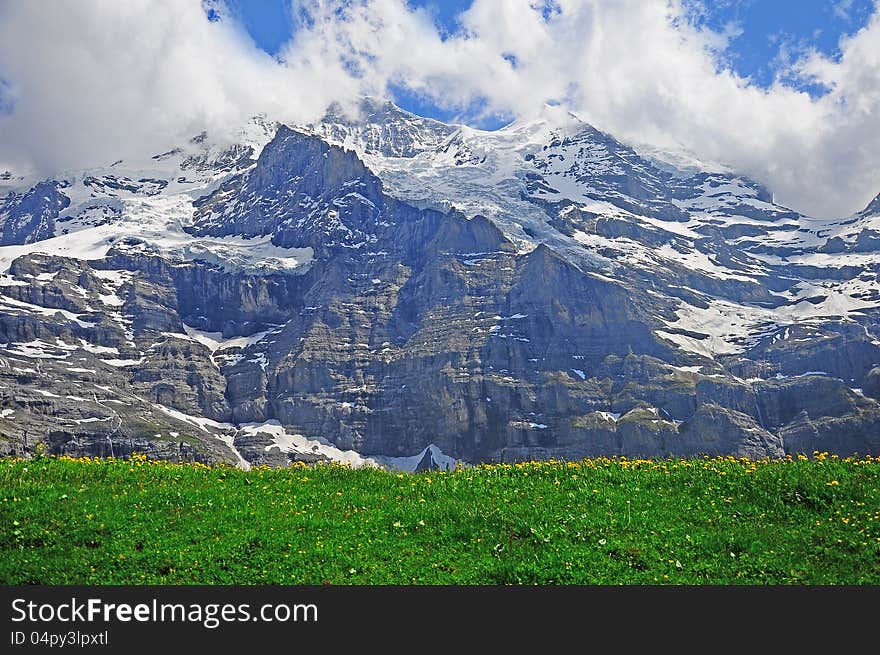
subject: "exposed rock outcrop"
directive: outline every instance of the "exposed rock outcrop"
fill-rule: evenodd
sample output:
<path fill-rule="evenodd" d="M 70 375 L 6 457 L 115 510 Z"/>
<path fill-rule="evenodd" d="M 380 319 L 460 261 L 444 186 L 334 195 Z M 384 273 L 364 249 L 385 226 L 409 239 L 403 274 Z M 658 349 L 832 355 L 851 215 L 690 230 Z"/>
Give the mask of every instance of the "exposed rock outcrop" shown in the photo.
<path fill-rule="evenodd" d="M 54 453 L 126 456 L 135 451 L 166 459 L 282 466 L 294 461 L 325 462 L 333 446 L 380 458 L 416 458 L 410 468 L 427 471 L 453 459 L 468 462 L 597 456 L 658 457 L 732 454 L 753 459 L 822 449 L 843 454 L 880 452 L 880 322 L 877 264 L 866 264 L 880 243 L 867 211 L 825 230 L 804 228 L 799 214 L 774 204 L 766 188 L 732 174 L 670 172 L 608 136 L 574 121 L 511 148 L 518 131 L 496 138 L 409 117 L 391 106 L 369 102 L 366 113 L 384 127 L 364 131 L 348 117 L 305 131 L 281 126 L 258 155 L 253 145 L 161 153 L 154 162 L 178 161 L 171 175 L 154 178 L 118 173 L 82 176 L 75 189 L 52 181 L 6 197 L 0 209 L 0 244 L 28 244 L 55 236 L 57 226 L 100 234 L 80 258 L 67 250 L 17 253 L 0 279 L 0 453 L 26 453 L 40 440 Z M 287 267 L 224 266 L 225 251 L 259 252 L 254 244 L 295 261 Z M 174 236 L 158 240 L 155 229 L 102 232 L 112 220 L 136 220 L 149 216 Z M 448 177 L 421 197 L 412 177 L 441 162 Z M 91 224 L 76 218 L 101 201 L 114 210 Z M 839 266 L 821 266 L 825 256 L 848 256 Z"/>

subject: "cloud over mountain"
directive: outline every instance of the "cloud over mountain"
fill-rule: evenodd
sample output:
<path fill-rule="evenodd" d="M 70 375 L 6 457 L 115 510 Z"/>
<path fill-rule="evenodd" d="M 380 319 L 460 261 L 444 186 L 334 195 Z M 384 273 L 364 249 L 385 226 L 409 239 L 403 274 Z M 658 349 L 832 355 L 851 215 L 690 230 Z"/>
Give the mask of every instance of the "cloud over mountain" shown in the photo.
<path fill-rule="evenodd" d="M 259 111 L 292 122 L 315 120 L 331 101 L 351 102 L 361 94 L 390 95 L 401 86 L 472 120 L 488 114 L 527 118 L 548 102 L 564 104 L 595 125 L 628 141 L 688 152 L 703 160 L 719 161 L 759 179 L 773 191 L 778 201 L 819 216 L 850 214 L 864 206 L 880 188 L 880 11 L 862 30 L 840 42 L 841 57 L 832 60 L 814 52 L 792 63 L 787 73 L 822 85 L 829 91 L 818 98 L 779 82 L 767 90 L 735 74 L 723 62 L 729 32 L 716 32 L 689 21 L 695 2 L 644 3 L 638 0 L 475 1 L 459 18 L 460 28 L 450 34 L 438 28 L 430 12 L 399 0 L 294 0 L 297 31 L 275 59 L 259 50 L 233 19 L 209 22 L 200 2 L 68 2 L 51 5 L 11 0 L 0 7 L 0 166 L 31 166 L 47 174 L 89 161 L 99 165 L 154 143 L 158 146 L 205 128 L 220 133 Z"/>

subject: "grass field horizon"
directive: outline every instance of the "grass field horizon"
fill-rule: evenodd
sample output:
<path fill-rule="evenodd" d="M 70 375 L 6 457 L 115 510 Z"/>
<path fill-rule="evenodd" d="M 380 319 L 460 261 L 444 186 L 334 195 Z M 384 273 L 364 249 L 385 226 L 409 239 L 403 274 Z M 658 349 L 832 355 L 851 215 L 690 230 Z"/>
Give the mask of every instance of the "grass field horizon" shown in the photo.
<path fill-rule="evenodd" d="M 0 460 L 0 584 L 374 584 L 880 584 L 880 459 L 868 457 L 843 459 L 818 453 L 813 457 L 752 461 L 732 457 L 655 460 L 600 459 L 484 465 L 445 472 L 410 474 L 328 465 L 253 470 L 147 461 L 142 455 L 126 460 L 38 457 Z"/>

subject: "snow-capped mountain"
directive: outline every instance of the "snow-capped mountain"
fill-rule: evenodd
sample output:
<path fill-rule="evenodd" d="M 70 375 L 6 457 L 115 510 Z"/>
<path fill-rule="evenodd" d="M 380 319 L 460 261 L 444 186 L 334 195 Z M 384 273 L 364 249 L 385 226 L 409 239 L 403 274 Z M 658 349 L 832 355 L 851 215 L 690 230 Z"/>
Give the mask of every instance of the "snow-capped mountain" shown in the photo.
<path fill-rule="evenodd" d="M 656 456 L 728 453 L 758 457 L 794 452 L 880 453 L 880 197 L 861 213 L 838 220 L 816 220 L 775 204 L 769 191 L 741 175 L 630 147 L 554 106 L 538 119 L 487 132 L 414 116 L 387 102 L 365 98 L 356 117 L 334 106 L 320 123 L 291 127 L 258 117 L 241 131 L 238 143 L 216 143 L 205 133 L 171 150 L 43 181 L 4 176 L 0 219 L 0 449 L 18 453 L 43 440 L 55 452 L 124 454 L 138 449 L 162 457 L 278 464 L 332 459 L 413 469 L 467 462 L 613 454 Z"/>

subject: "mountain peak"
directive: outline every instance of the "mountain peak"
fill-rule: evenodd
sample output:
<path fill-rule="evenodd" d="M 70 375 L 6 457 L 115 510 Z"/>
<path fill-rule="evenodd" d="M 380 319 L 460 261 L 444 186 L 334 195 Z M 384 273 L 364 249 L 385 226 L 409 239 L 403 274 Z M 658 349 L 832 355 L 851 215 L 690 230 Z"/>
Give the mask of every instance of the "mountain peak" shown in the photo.
<path fill-rule="evenodd" d="M 351 124 L 357 124 L 365 122 L 376 122 L 380 119 L 386 120 L 392 117 L 398 117 L 406 119 L 414 119 L 427 120 L 401 108 L 391 101 L 385 98 L 373 96 L 361 96 L 358 100 L 347 103 L 336 101 L 332 102 L 328 107 L 321 122 L 333 122 Z"/>
<path fill-rule="evenodd" d="M 880 215 L 880 194 L 878 194 L 866 207 L 860 214 L 861 216 Z"/>
<path fill-rule="evenodd" d="M 418 116 L 402 109 L 392 102 L 384 99 L 364 95 L 356 104 L 346 106 L 336 103 L 331 104 L 320 123 L 305 126 L 310 130 L 328 141 L 362 153 L 399 158 L 411 158 L 426 150 L 433 150 L 458 131 L 459 127 L 428 118 Z"/>
<path fill-rule="evenodd" d="M 543 135 L 550 131 L 562 131 L 566 133 L 577 132 L 589 125 L 574 113 L 560 105 L 553 105 L 545 103 L 537 114 L 527 118 L 517 119 L 500 130 L 504 132 L 534 135 Z"/>

